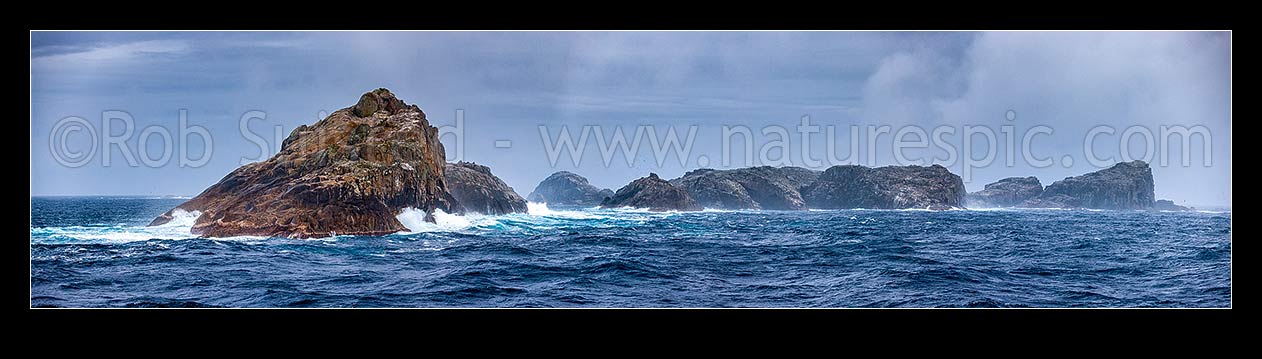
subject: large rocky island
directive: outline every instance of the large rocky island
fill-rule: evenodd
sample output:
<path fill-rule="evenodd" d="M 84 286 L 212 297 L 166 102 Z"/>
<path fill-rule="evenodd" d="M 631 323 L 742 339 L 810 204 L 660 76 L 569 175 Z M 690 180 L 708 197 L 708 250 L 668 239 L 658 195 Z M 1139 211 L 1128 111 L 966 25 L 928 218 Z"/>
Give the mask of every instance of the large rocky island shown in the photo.
<path fill-rule="evenodd" d="M 194 234 L 209 237 L 249 235 L 304 238 L 334 235 L 379 235 L 407 230 L 395 217 L 405 208 L 411 207 L 431 213 L 435 209 L 458 213 L 462 209 L 448 190 L 445 181 L 445 153 L 436 131 L 419 107 L 407 104 L 385 89 L 379 89 L 362 95 L 354 106 L 338 110 L 311 126 L 298 126 L 283 142 L 279 153 L 267 160 L 245 165 L 233 171 L 197 196 L 156 218 L 150 225 L 157 225 L 169 222 L 175 209 L 202 212 L 191 229 Z"/>

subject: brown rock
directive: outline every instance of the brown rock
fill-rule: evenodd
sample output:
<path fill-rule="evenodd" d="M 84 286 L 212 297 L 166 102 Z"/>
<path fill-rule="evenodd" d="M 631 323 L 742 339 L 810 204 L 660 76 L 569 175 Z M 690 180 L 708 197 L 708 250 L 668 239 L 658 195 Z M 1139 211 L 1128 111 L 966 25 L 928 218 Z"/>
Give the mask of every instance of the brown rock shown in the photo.
<path fill-rule="evenodd" d="M 235 170 L 194 198 L 176 207 L 188 211 L 202 211 L 191 230 L 195 234 L 207 237 L 251 235 L 303 238 L 335 235 L 382 235 L 407 229 L 394 217 L 404 208 L 411 207 L 430 212 L 438 208 L 448 212 L 459 212 L 459 207 L 447 190 L 444 179 L 445 152 L 438 138 L 437 129 L 429 124 L 424 113 L 416 105 L 407 105 L 385 89 L 378 89 L 362 95 L 357 105 L 336 111 L 312 126 L 300 126 L 284 141 L 280 152 L 266 161 L 248 164 Z M 154 220 L 150 225 L 164 224 L 171 219 L 171 210 Z"/>
<path fill-rule="evenodd" d="M 514 213 L 524 213 L 528 211 L 527 202 L 510 187 L 499 178 L 494 175 L 488 167 L 474 163 L 461 161 L 457 163 L 447 163 L 444 176 L 449 191 L 461 206 L 465 212 L 471 212 L 494 215 Z"/>

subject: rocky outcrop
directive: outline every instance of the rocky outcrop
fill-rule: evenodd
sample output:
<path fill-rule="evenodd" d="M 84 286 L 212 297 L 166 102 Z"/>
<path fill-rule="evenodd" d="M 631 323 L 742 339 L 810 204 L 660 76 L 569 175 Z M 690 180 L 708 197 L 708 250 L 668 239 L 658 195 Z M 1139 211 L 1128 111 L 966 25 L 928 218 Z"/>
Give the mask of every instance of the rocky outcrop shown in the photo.
<path fill-rule="evenodd" d="M 660 178 L 654 172 L 646 177 L 640 178 L 621 188 L 612 196 L 601 202 L 600 206 L 605 208 L 624 207 L 646 208 L 652 211 L 696 211 L 704 208 L 684 190 L 673 185 L 669 182 Z"/>
<path fill-rule="evenodd" d="M 945 209 L 960 206 L 966 192 L 961 178 L 940 165 L 924 167 L 920 166 L 891 166 L 874 168 L 852 165 L 840 165 L 831 167 L 822 173 L 814 183 L 806 187 L 802 193 L 808 207 L 826 209 L 866 208 L 877 209 L 893 209 L 914 208 Z"/>
<path fill-rule="evenodd" d="M 175 208 L 202 212 L 191 229 L 194 234 L 207 237 L 252 235 L 307 238 L 338 234 L 355 235 L 382 235 L 407 229 L 395 218 L 404 208 L 412 207 L 430 213 L 437 209 L 459 213 L 459 206 L 446 189 L 444 151 L 435 129 L 418 106 L 405 104 L 386 89 L 377 89 L 362 96 L 354 106 L 338 110 L 311 126 L 299 126 L 283 141 L 281 151 L 267 160 L 245 165 L 235 170 L 197 196 Z M 155 219 L 150 225 L 164 224 L 172 218 L 173 209 Z"/>
<path fill-rule="evenodd" d="M 767 166 L 727 170 L 703 169 L 691 171 L 680 177 L 670 181 L 671 184 L 683 189 L 703 206 L 709 208 L 736 209 L 805 210 L 806 205 L 799 192 L 804 183 L 813 182 L 818 172 L 796 167 L 775 168 Z"/>
<path fill-rule="evenodd" d="M 1151 169 L 1147 163 L 1142 161 L 1121 162 L 1109 168 L 1079 176 L 1069 177 L 1053 183 L 1045 188 L 1042 194 L 1036 198 L 1021 203 L 1019 207 L 1044 208 L 1079 208 L 1102 209 L 1151 209 L 1154 205 L 1154 184 Z"/>
<path fill-rule="evenodd" d="M 449 191 L 463 209 L 467 212 L 495 215 L 513 213 L 523 213 L 527 211 L 527 202 L 499 178 L 493 175 L 488 167 L 464 161 L 456 163 L 447 163 L 444 178 Z"/>
<path fill-rule="evenodd" d="M 787 178 L 789 182 L 799 189 L 799 193 L 808 186 L 814 183 L 823 172 L 799 167 L 785 166 L 787 167 L 781 167 L 777 170 Z"/>
<path fill-rule="evenodd" d="M 1191 211 L 1195 208 L 1176 205 L 1173 201 L 1169 200 L 1156 200 L 1154 203 L 1153 210 L 1168 211 Z"/>
<path fill-rule="evenodd" d="M 988 184 L 980 191 L 967 194 L 965 204 L 969 207 L 1010 207 L 1015 206 L 1023 202 L 1037 197 L 1043 192 L 1043 188 L 1038 178 L 1031 176 L 1027 177 L 1011 177 L 1002 179 L 994 183 Z"/>
<path fill-rule="evenodd" d="M 613 196 L 614 192 L 608 189 L 600 189 L 588 183 L 586 178 L 567 171 L 559 171 L 551 175 L 538 184 L 536 188 L 527 196 L 528 200 L 534 202 L 545 202 L 551 204 L 592 206 L 600 204 L 605 198 Z"/>

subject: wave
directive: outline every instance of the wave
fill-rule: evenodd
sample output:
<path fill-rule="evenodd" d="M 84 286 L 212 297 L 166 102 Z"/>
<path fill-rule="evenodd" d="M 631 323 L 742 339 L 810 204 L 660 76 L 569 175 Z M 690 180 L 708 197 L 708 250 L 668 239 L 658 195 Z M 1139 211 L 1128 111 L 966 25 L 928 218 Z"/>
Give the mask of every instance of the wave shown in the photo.
<path fill-rule="evenodd" d="M 116 225 L 98 226 L 33 227 L 30 232 L 32 238 L 41 238 L 40 242 L 63 243 L 122 243 L 155 239 L 185 239 L 194 237 L 191 233 L 192 226 L 201 213 L 197 211 L 189 212 L 177 209 L 172 213 L 173 219 L 165 224 L 151 227 L 120 224 Z"/>
<path fill-rule="evenodd" d="M 164 228 L 183 228 L 191 231 L 191 227 L 195 224 L 196 220 L 202 215 L 201 211 L 187 211 L 183 209 L 175 208 L 177 209 L 172 210 L 172 219 L 166 223 L 155 227 Z"/>
<path fill-rule="evenodd" d="M 603 208 L 551 209 L 547 203 L 527 202 L 527 212 L 502 215 L 453 214 L 438 210 L 432 213 L 434 222 L 427 222 L 425 211 L 407 207 L 396 217 L 407 230 L 398 234 L 405 236 L 420 233 L 449 233 L 478 234 L 491 232 L 529 234 L 548 233 L 559 229 L 576 230 L 636 226 L 674 216 L 707 216 L 744 213 L 764 213 L 758 210 L 705 209 L 699 212 L 655 212 L 642 208 Z M 165 224 L 151 227 L 134 224 L 109 224 L 54 227 L 30 227 L 31 243 L 65 244 L 120 243 L 153 240 L 176 240 L 197 238 L 190 229 L 202 213 L 177 209 L 172 213 L 173 219 Z M 953 208 L 953 210 L 982 212 L 999 211 L 1073 211 L 1102 212 L 1097 210 L 1045 208 L 1039 209 L 1013 208 Z M 934 212 L 927 209 L 914 208 L 894 210 L 857 209 L 842 210 L 824 209 L 811 209 L 805 212 Z M 240 236 L 214 239 L 228 241 L 255 241 L 268 239 L 261 236 Z M 335 241 L 344 236 L 333 236 L 316 240 Z M 1202 213 L 1230 213 L 1230 211 L 1196 211 Z"/>
<path fill-rule="evenodd" d="M 446 213 L 440 209 L 435 209 L 433 213 L 434 222 L 429 222 L 425 220 L 427 214 L 425 211 L 410 207 L 404 209 L 396 218 L 411 232 L 452 232 L 457 231 L 471 227 L 473 223 L 470 219 L 460 215 Z"/>
<path fill-rule="evenodd" d="M 564 210 L 553 210 L 548 207 L 547 203 L 535 202 L 528 202 L 527 205 L 528 210 L 527 214 L 535 216 L 561 218 L 582 219 L 595 219 L 599 217 L 587 212 Z M 597 208 L 593 208 L 588 210 L 593 210 Z"/>
<path fill-rule="evenodd" d="M 180 209 L 175 209 L 172 213 L 173 219 L 167 223 L 155 226 L 121 224 L 97 226 L 30 227 L 31 243 L 60 244 L 114 244 L 154 240 L 182 240 L 200 238 L 191 232 L 192 226 L 201 215 L 200 211 L 187 211 Z M 261 236 L 238 236 L 234 237 L 208 238 L 205 239 L 228 241 L 253 241 L 262 240 L 268 238 Z"/>
<path fill-rule="evenodd" d="M 932 210 L 928 208 L 903 208 L 899 209 L 893 209 L 894 211 L 907 212 L 937 212 L 936 210 Z"/>
<path fill-rule="evenodd" d="M 396 217 L 407 230 L 399 233 L 405 235 L 416 233 L 470 233 L 480 231 L 520 232 L 541 232 L 566 227 L 605 228 L 632 225 L 673 215 L 668 212 L 651 212 L 646 209 L 611 209 L 591 208 L 575 210 L 553 210 L 544 203 L 528 202 L 528 212 L 503 215 L 453 214 L 437 209 L 432 214 L 434 222 L 427 222 L 425 211 L 413 208 L 406 208 Z M 125 224 L 46 227 L 30 227 L 30 236 L 32 243 L 62 244 L 121 243 L 154 240 L 177 240 L 199 238 L 190 231 L 202 212 L 176 209 L 172 213 L 173 219 L 167 223 L 156 226 Z M 268 239 L 263 236 L 239 236 L 209 239 L 229 241 L 255 241 Z M 343 236 L 333 236 L 311 240 L 334 241 Z"/>
<path fill-rule="evenodd" d="M 961 208 L 961 210 L 972 211 L 984 212 L 997 211 L 1009 211 L 1018 210 L 1020 209 L 1009 207 L 968 207 L 964 208 Z"/>
<path fill-rule="evenodd" d="M 465 233 L 480 231 L 535 232 L 565 227 L 605 228 L 638 224 L 648 221 L 672 216 L 681 213 L 676 211 L 668 212 L 655 212 L 639 208 L 588 208 L 576 210 L 558 210 L 549 208 L 546 203 L 527 202 L 527 213 L 518 213 L 499 215 L 486 215 L 473 213 L 462 215 L 452 214 L 439 210 L 433 212 L 434 222 L 425 221 L 426 212 L 413 208 L 405 208 L 396 218 L 409 230 L 401 234 L 442 232 Z"/>

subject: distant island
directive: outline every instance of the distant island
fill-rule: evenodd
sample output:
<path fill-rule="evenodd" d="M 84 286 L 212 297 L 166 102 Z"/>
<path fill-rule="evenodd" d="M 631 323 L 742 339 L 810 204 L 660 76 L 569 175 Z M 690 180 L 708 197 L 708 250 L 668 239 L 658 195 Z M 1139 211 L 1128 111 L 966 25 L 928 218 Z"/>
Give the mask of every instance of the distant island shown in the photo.
<path fill-rule="evenodd" d="M 1151 168 L 1143 161 L 1123 162 L 1102 170 L 1057 181 L 1045 187 L 1034 177 L 1005 178 L 971 194 L 966 192 L 961 178 L 940 165 L 868 167 L 842 164 L 820 171 L 797 167 L 753 167 L 727 170 L 699 169 L 669 181 L 650 173 L 615 191 L 596 188 L 580 175 L 561 170 L 545 179 L 525 199 L 492 173 L 490 168 L 470 162 L 447 163 L 437 132 L 420 108 L 397 99 L 389 90 L 382 88 L 363 94 L 355 105 L 336 111 L 313 125 L 298 127 L 283 141 L 280 152 L 268 160 L 244 165 L 191 199 L 152 220 L 150 226 L 169 223 L 177 211 L 201 212 L 191 229 L 194 234 L 208 238 L 246 235 L 303 238 L 337 235 L 381 235 L 408 230 L 396 217 L 408 207 L 430 214 L 426 219 L 433 222 L 432 212 L 502 214 L 527 212 L 526 200 L 587 206 L 647 208 L 656 211 L 695 211 L 705 208 L 787 210 L 826 209 L 897 209 L 918 208 L 936 210 L 973 207 L 1073 208 L 1143 210 L 1188 210 L 1167 200 L 1155 200 Z"/>

